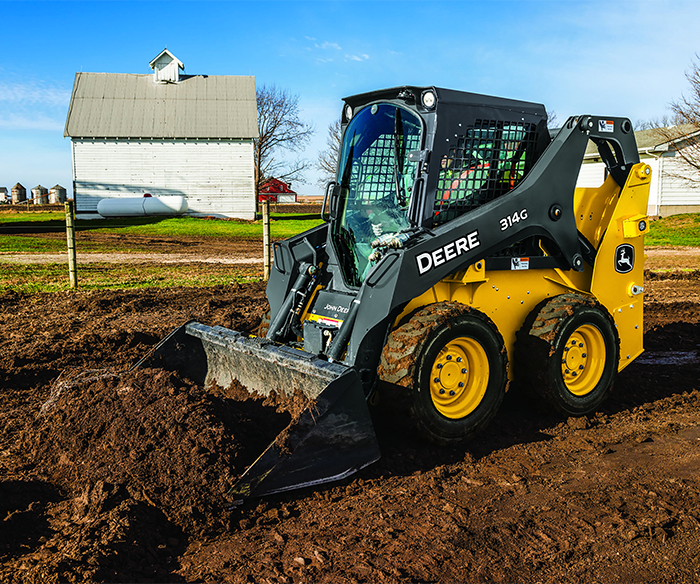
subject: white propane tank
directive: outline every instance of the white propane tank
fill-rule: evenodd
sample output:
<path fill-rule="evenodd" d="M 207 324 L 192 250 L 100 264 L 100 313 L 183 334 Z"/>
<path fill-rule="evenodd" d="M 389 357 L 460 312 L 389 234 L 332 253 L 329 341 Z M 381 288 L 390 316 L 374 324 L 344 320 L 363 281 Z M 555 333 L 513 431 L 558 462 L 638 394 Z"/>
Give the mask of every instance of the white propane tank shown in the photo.
<path fill-rule="evenodd" d="M 102 199 L 98 202 L 97 209 L 98 214 L 106 218 L 111 217 L 144 216 L 150 216 L 179 215 L 184 213 L 188 210 L 188 205 L 185 197 L 179 196 L 165 196 L 159 197 L 146 196 L 140 197 L 108 198 Z"/>

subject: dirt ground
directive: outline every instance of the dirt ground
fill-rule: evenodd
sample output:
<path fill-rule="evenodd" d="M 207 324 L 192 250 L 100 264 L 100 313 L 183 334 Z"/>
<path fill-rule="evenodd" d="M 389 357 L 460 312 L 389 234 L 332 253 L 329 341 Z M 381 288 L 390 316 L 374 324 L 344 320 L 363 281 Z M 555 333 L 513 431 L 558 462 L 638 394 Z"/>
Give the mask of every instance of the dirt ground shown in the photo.
<path fill-rule="evenodd" d="M 222 391 L 207 390 L 174 373 L 149 368 L 125 374 L 126 369 L 172 328 L 190 319 L 244 331 L 256 327 L 266 306 L 263 285 L 37 294 L 1 293 L 0 303 L 0 582 L 613 582 L 700 582 L 700 267 L 698 254 L 649 250 L 645 286 L 645 354 L 620 373 L 612 397 L 595 416 L 562 419 L 543 412 L 512 389 L 490 428 L 464 450 L 429 447 L 399 433 L 381 413 L 374 412 L 382 459 L 355 476 L 335 484 L 233 505 L 227 489 L 277 431 L 277 426 L 255 426 L 247 404 Z"/>

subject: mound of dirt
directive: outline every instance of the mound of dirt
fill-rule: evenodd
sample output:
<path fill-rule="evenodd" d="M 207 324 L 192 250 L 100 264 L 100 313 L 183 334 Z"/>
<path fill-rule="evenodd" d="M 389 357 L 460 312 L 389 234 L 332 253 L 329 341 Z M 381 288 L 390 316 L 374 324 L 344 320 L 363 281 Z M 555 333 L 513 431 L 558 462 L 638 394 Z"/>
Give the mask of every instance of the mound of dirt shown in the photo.
<path fill-rule="evenodd" d="M 208 530 L 225 526 L 233 499 L 227 494 L 242 472 L 289 422 L 290 416 L 277 415 L 274 408 L 262 405 L 259 400 L 237 401 L 214 395 L 174 373 L 158 369 L 138 369 L 128 373 L 90 372 L 72 380 L 55 383 L 48 400 L 43 404 L 36 422 L 25 432 L 22 449 L 33 465 L 42 469 L 50 482 L 75 497 L 97 485 L 111 496 L 113 503 L 122 502 L 114 493 L 118 492 L 135 501 L 147 503 L 160 511 L 171 523 L 192 534 L 201 535 Z"/>

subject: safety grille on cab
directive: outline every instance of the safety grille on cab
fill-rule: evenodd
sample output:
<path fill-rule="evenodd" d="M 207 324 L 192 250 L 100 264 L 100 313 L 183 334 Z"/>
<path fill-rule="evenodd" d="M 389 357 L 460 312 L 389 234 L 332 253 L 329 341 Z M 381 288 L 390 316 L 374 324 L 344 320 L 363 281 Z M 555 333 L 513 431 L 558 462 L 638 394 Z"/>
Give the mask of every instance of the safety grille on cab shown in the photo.
<path fill-rule="evenodd" d="M 535 124 L 492 120 L 476 120 L 473 126 L 467 129 L 465 135 L 457 137 L 456 142 L 441 159 L 434 213 L 434 225 L 440 225 L 488 202 L 513 189 L 523 178 L 534 162 L 537 150 L 538 135 Z"/>

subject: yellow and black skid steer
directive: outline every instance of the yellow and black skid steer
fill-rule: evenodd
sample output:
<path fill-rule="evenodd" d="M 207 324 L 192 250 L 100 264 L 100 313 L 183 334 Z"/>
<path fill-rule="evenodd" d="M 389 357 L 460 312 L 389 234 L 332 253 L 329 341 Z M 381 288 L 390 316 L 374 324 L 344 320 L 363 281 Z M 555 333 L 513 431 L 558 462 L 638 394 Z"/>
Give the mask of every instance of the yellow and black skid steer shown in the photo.
<path fill-rule="evenodd" d="M 632 124 L 625 118 L 589 115 L 573 116 L 551 137 L 544 105 L 438 88 L 406 86 L 346 97 L 342 110 L 343 133 L 337 178 L 326 190 L 320 226 L 275 245 L 273 269 L 267 289 L 270 311 L 268 329 L 259 337 L 191 322 L 177 329 L 138 364 L 182 370 L 193 379 L 226 387 L 237 382 L 256 395 L 304 396 L 308 406 L 241 477 L 232 491 L 240 498 L 264 495 L 345 478 L 381 456 L 367 403 L 376 394 L 400 421 L 439 445 L 464 441 L 487 425 L 499 407 L 510 383 L 567 416 L 592 413 L 609 394 L 617 373 L 643 352 L 643 240 L 649 224 L 646 214 L 651 168 L 639 160 Z M 608 176 L 598 188 L 575 188 L 588 142 L 596 144 Z"/>

